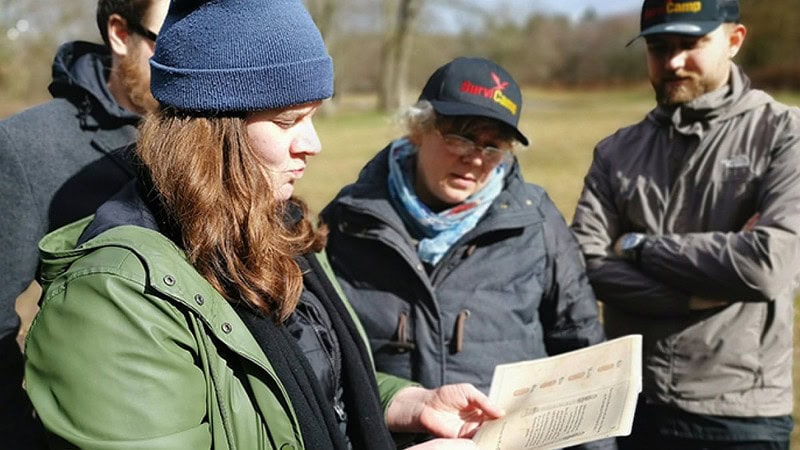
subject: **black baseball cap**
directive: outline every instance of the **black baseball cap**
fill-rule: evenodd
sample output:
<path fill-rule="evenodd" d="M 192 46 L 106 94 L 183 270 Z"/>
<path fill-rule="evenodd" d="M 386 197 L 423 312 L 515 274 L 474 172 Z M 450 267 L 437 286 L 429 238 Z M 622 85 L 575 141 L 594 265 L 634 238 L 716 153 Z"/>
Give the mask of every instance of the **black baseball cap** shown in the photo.
<path fill-rule="evenodd" d="M 520 143 L 528 146 L 529 140 L 517 129 L 522 107 L 522 99 L 519 87 L 507 71 L 492 61 L 482 58 L 459 57 L 439 68 L 429 78 L 420 95 L 419 100 L 427 100 L 438 114 L 449 116 L 478 116 L 497 120 L 512 127 Z"/>
<path fill-rule="evenodd" d="M 739 0 L 645 0 L 641 11 L 640 34 L 635 38 L 657 34 L 676 34 L 694 36 L 703 36 L 714 30 L 724 23 L 739 23 L 740 17 Z"/>

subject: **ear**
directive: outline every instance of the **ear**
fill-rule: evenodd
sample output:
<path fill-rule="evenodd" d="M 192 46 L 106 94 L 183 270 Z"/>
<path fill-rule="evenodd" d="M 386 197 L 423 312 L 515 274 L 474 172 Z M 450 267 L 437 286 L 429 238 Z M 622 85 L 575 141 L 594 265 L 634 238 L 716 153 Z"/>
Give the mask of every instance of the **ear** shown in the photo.
<path fill-rule="evenodd" d="M 728 38 L 729 42 L 729 46 L 730 52 L 729 57 L 732 58 L 738 53 L 742 46 L 746 38 L 747 30 L 745 26 L 741 24 L 735 24 L 729 33 Z"/>
<path fill-rule="evenodd" d="M 423 132 L 418 131 L 410 133 L 406 136 L 407 138 L 413 145 L 418 147 L 422 142 L 422 136 Z"/>
<path fill-rule="evenodd" d="M 127 44 L 130 37 L 126 20 L 118 14 L 112 14 L 109 18 L 107 24 L 107 30 L 110 48 L 113 54 L 119 56 L 127 55 L 128 51 L 128 46 Z"/>

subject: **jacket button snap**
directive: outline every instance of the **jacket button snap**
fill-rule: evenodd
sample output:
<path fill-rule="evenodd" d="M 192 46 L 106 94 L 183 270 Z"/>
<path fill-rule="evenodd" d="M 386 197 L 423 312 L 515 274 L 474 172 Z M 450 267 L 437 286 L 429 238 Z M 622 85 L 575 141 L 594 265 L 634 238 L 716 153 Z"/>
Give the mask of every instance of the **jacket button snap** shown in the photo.
<path fill-rule="evenodd" d="M 286 444 L 281 445 L 280 450 L 293 450 L 295 449 L 294 445 L 293 445 L 289 443 L 284 443 Z"/>
<path fill-rule="evenodd" d="M 222 324 L 222 331 L 227 334 L 231 332 L 232 330 L 232 325 L 229 323 L 226 322 Z"/>
<path fill-rule="evenodd" d="M 194 298 L 197 304 L 199 305 L 203 305 L 205 301 L 203 296 L 200 294 L 196 294 Z"/>
<path fill-rule="evenodd" d="M 163 279 L 163 282 L 168 286 L 174 286 L 176 282 L 176 279 L 171 275 L 165 275 Z"/>
<path fill-rule="evenodd" d="M 526 205 L 529 206 L 533 205 L 533 204 L 532 200 L 528 199 L 526 199 L 525 202 Z"/>
<path fill-rule="evenodd" d="M 422 271 L 424 268 L 422 264 L 418 264 L 416 267 L 416 268 L 418 271 Z"/>

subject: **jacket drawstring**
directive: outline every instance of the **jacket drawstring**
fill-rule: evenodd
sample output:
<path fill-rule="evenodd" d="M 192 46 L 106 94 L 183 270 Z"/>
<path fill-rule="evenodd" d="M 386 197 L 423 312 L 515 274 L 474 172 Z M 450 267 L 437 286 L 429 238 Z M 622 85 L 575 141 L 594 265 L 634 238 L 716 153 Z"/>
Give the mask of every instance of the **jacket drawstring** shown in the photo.
<path fill-rule="evenodd" d="M 90 116 L 91 108 L 91 102 L 88 97 L 84 97 L 80 105 L 78 114 L 79 118 L 79 122 L 82 128 L 88 128 L 88 117 Z"/>

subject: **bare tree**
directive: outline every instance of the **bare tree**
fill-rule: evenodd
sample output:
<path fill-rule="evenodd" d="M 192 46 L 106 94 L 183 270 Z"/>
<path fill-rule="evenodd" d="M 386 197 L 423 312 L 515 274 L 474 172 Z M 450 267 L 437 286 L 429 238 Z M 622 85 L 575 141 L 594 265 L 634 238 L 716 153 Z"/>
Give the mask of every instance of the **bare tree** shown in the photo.
<path fill-rule="evenodd" d="M 378 104 L 379 109 L 385 111 L 391 111 L 398 108 L 406 94 L 406 83 L 411 47 L 412 36 L 420 10 L 425 0 L 384 0 L 384 15 L 386 26 L 381 52 Z"/>
<path fill-rule="evenodd" d="M 332 52 L 335 41 L 335 33 L 337 21 L 337 13 L 341 7 L 342 0 L 306 0 L 306 6 L 309 12 L 316 24 L 322 37 L 325 42 L 329 52 Z M 325 102 L 322 111 L 323 114 L 330 114 L 336 111 L 336 103 L 340 96 L 336 96 L 332 101 Z M 336 78 L 334 78 L 334 91 L 338 91 L 336 84 Z"/>
<path fill-rule="evenodd" d="M 306 0 L 306 6 L 320 31 L 323 38 L 326 42 L 332 38 L 333 32 L 334 17 L 339 7 L 339 0 Z"/>

